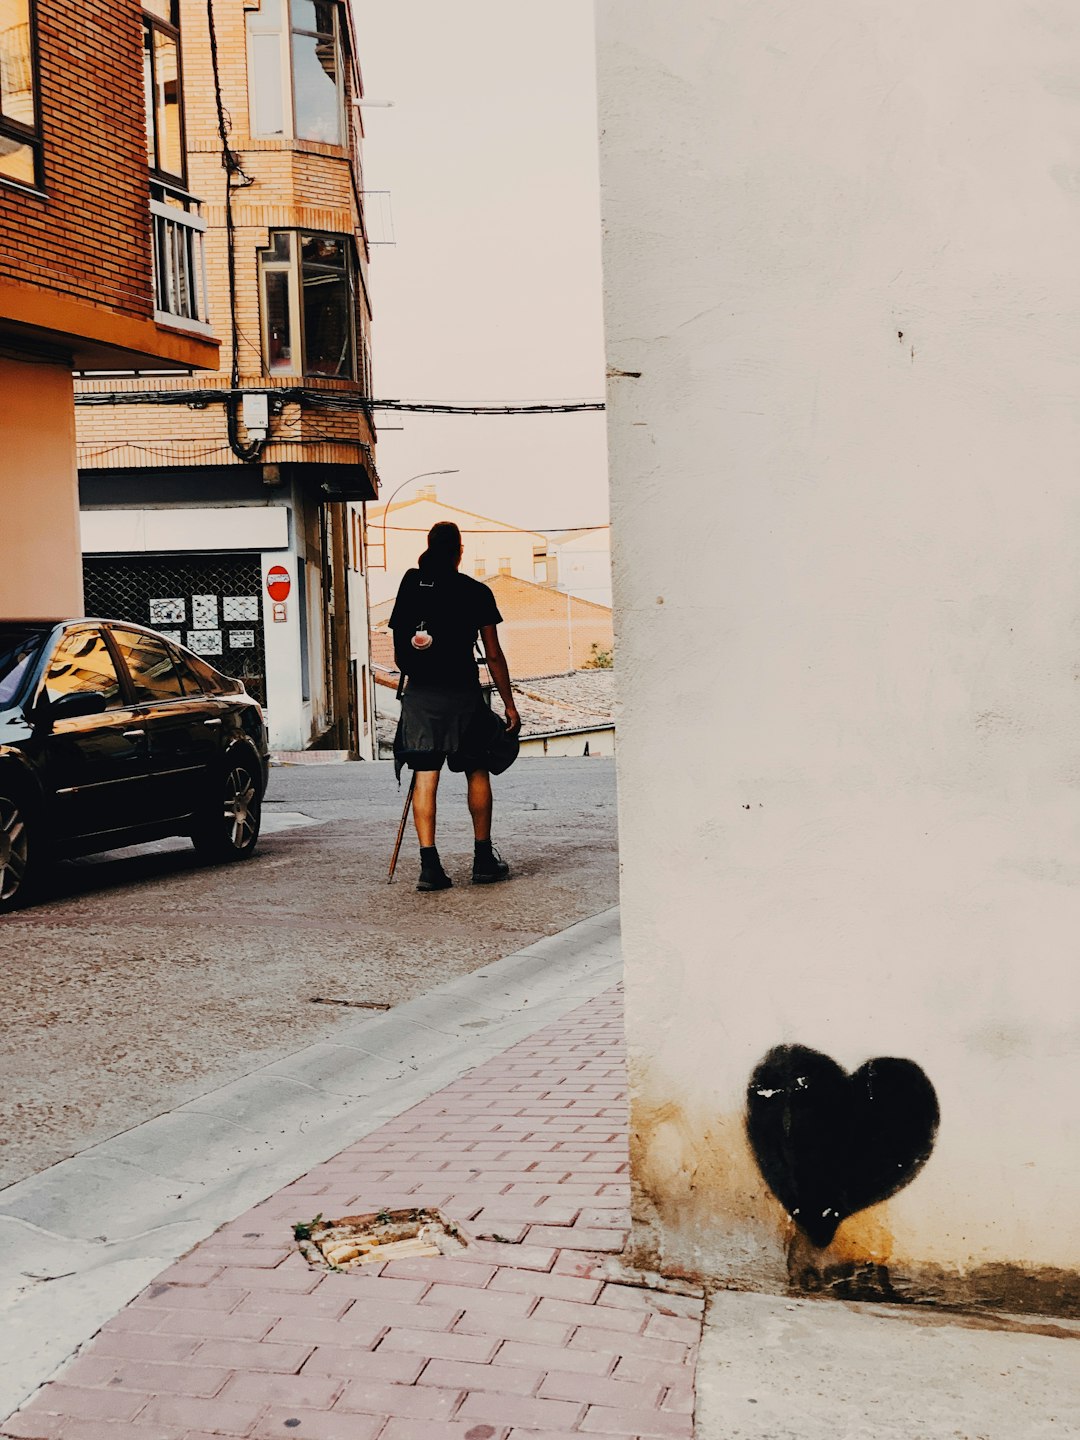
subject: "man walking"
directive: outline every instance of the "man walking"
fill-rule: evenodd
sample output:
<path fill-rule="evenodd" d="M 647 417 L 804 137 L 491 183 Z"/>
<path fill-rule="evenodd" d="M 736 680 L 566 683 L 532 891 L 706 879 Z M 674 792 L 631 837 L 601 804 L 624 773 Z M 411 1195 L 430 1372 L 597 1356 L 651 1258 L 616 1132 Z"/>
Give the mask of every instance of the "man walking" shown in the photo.
<path fill-rule="evenodd" d="M 398 668 L 406 680 L 395 744 L 396 769 L 408 764 L 415 774 L 413 813 L 420 849 L 421 868 L 417 889 L 424 892 L 446 889 L 453 883 L 442 867 L 435 843 L 437 790 L 442 765 L 467 777 L 469 807 L 475 836 L 472 883 L 489 884 L 507 879 L 510 868 L 491 845 L 492 800 L 489 753 L 496 721 L 485 702 L 474 652 L 477 635 L 481 636 L 490 674 L 504 703 L 506 731 L 515 736 L 521 725 L 496 627 L 503 620 L 490 587 L 458 572 L 463 549 L 460 531 L 453 522 L 439 522 L 431 529 L 417 567 L 403 577 L 390 620 Z"/>

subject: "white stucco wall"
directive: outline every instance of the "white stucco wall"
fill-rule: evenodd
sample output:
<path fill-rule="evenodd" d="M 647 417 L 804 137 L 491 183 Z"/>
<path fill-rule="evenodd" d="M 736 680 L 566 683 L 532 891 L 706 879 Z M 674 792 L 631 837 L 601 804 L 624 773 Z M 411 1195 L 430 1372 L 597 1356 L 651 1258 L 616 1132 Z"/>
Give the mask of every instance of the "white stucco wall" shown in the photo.
<path fill-rule="evenodd" d="M 310 717 L 301 695 L 301 652 L 300 629 L 302 613 L 298 587 L 298 569 L 294 551 L 264 551 L 261 557 L 263 622 L 266 670 L 266 719 L 271 749 L 297 751 L 306 748 L 311 738 Z M 285 620 L 274 620 L 274 603 L 266 590 L 269 571 L 281 567 L 289 573 L 291 588 L 285 606 Z"/>
<path fill-rule="evenodd" d="M 745 1138 L 743 1108 L 749 1073 L 770 1047 L 793 1042 L 827 1052 L 849 1070 L 880 1054 L 914 1059 L 936 1086 L 943 1122 L 930 1163 L 900 1195 L 846 1222 L 822 1264 L 869 1261 L 924 1283 L 1080 1271 L 1080 982 L 1080 263 L 1080 12 L 1063 0 L 996 5 L 991 23 L 972 5 L 686 1 L 598 0 L 616 624 L 623 909 L 633 1090 L 637 1241 L 665 1264 L 769 1286 L 786 1282 L 794 1228 L 765 1188 Z"/>
<path fill-rule="evenodd" d="M 367 578 L 363 565 L 363 542 L 364 508 L 361 503 L 346 507 L 349 538 L 349 563 L 347 575 L 351 653 L 350 659 L 355 669 L 357 693 L 358 756 L 366 760 L 377 759 L 377 739 L 375 730 L 374 686 L 370 666 L 369 609 Z"/>
<path fill-rule="evenodd" d="M 613 728 L 599 728 L 592 731 L 578 731 L 541 737 L 526 736 L 521 739 L 520 754 L 522 758 L 555 757 L 583 758 L 587 744 L 590 758 L 612 758 L 615 753 L 615 732 Z"/>
<path fill-rule="evenodd" d="M 557 588 L 583 599 L 611 607 L 612 601 L 610 531 L 598 528 L 557 540 L 552 548 L 557 557 L 558 577 Z"/>

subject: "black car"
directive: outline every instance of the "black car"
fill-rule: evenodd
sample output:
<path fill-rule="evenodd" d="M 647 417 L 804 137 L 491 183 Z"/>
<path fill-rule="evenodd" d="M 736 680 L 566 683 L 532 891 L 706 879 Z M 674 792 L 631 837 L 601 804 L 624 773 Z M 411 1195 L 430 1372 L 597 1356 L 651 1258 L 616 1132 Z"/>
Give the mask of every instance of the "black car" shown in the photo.
<path fill-rule="evenodd" d="M 176 834 L 188 835 L 205 858 L 222 861 L 246 858 L 257 844 L 269 757 L 262 711 L 240 683 L 221 674 L 200 657 L 145 628 L 125 622 L 83 619 L 59 622 L 0 622 L 0 913 L 28 900 L 51 860 L 110 849 Z"/>

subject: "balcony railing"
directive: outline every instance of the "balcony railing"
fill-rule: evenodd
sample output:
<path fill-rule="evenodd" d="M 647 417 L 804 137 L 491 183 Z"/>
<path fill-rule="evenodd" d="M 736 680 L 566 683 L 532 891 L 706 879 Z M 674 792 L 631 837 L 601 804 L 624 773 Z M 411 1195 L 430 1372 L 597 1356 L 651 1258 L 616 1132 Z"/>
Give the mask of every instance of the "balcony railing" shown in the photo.
<path fill-rule="evenodd" d="M 200 212 L 199 202 L 179 192 L 156 184 L 151 189 L 150 207 L 153 235 L 155 302 L 155 319 L 159 322 L 209 335 L 204 235 L 207 225 Z"/>

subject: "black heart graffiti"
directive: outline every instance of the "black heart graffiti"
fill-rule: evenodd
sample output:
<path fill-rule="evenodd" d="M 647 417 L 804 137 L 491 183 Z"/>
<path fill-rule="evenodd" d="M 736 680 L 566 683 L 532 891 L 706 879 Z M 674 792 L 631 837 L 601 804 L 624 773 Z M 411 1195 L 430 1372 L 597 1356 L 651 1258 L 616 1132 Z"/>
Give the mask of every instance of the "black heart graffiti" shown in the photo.
<path fill-rule="evenodd" d="M 887 1057 L 870 1060 L 850 1075 L 828 1056 L 800 1045 L 781 1045 L 771 1050 L 754 1070 L 747 1091 L 747 1133 L 763 1178 L 783 1207 L 816 1246 L 827 1247 L 844 1219 L 897 1193 L 917 1175 L 932 1153 L 940 1118 L 936 1091 L 924 1071 L 912 1061 Z"/>

